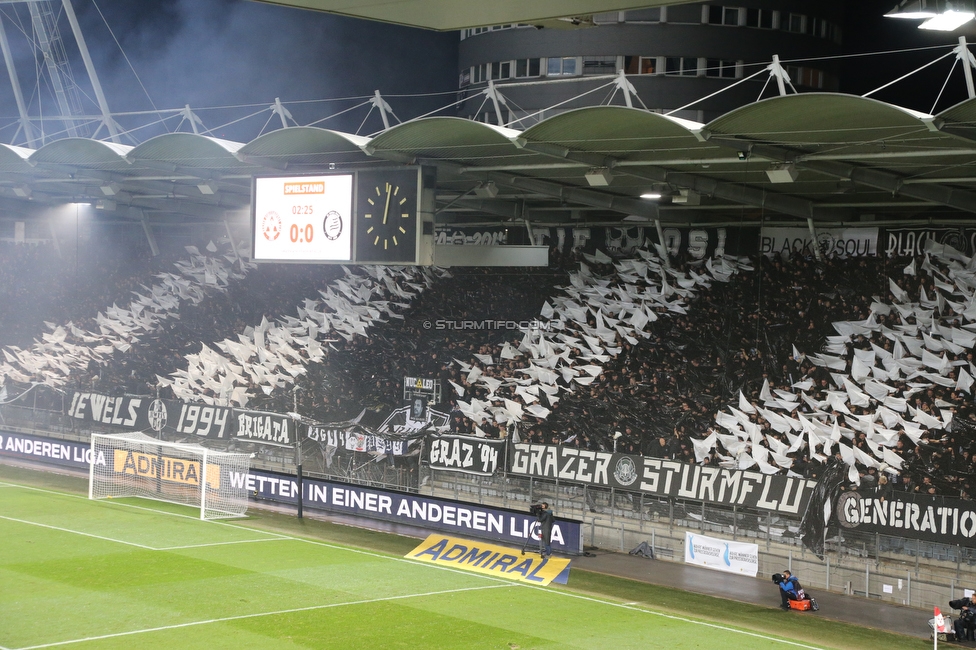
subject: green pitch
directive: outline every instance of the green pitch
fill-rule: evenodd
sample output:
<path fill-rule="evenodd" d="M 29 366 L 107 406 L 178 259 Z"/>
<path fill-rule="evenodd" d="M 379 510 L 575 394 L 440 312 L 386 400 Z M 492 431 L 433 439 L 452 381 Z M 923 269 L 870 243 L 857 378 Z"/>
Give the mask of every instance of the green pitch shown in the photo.
<path fill-rule="evenodd" d="M 779 612 L 698 596 L 671 599 L 710 604 L 711 620 L 693 618 L 678 609 L 654 607 L 658 588 L 586 574 L 571 574 L 569 587 L 543 588 L 411 562 L 401 557 L 415 542 L 332 526 L 301 523 L 291 518 L 261 514 L 236 522 L 203 522 L 178 507 L 137 500 L 89 501 L 80 494 L 40 486 L 23 471 L 0 468 L 0 648 L 7 650 L 34 648 L 369 648 L 490 648 L 506 650 L 553 648 L 718 648 L 722 650 L 809 647 L 916 648 L 924 641 L 863 631 L 808 617 L 798 628 L 776 630 Z M 396 554 L 330 542 L 323 535 L 343 542 L 368 543 Z"/>

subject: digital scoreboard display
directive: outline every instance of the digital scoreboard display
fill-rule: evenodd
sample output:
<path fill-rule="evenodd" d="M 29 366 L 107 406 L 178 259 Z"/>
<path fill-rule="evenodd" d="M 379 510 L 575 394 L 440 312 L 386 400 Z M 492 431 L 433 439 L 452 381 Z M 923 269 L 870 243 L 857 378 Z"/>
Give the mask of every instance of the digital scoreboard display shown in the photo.
<path fill-rule="evenodd" d="M 331 174 L 333 175 L 255 178 L 252 202 L 252 254 L 255 262 L 348 262 L 352 260 L 353 224 L 353 198 L 354 178 L 353 174 Z"/>

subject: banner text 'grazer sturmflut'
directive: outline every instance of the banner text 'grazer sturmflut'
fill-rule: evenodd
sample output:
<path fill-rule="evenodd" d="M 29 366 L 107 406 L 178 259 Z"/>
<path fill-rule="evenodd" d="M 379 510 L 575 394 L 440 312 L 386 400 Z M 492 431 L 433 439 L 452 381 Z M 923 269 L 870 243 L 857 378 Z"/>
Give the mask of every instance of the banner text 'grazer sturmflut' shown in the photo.
<path fill-rule="evenodd" d="M 534 477 L 644 493 L 657 496 L 665 496 L 753 508 L 761 510 L 794 515 L 803 514 L 816 482 L 806 479 L 713 467 L 706 467 L 656 458 L 583 450 L 571 447 L 529 444 L 514 444 L 510 473 Z"/>

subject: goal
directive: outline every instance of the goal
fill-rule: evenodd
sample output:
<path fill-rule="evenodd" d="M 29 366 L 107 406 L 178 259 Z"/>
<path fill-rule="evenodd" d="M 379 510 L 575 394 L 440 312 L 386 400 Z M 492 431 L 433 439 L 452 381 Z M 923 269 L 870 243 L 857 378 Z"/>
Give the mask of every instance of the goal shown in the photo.
<path fill-rule="evenodd" d="M 91 434 L 92 461 L 90 466 L 89 499 L 140 497 L 199 508 L 201 519 L 215 519 L 243 516 L 247 509 L 246 475 L 249 467 L 250 454 L 222 452 L 207 449 L 202 446 L 161 441 L 139 433 L 112 434 Z"/>

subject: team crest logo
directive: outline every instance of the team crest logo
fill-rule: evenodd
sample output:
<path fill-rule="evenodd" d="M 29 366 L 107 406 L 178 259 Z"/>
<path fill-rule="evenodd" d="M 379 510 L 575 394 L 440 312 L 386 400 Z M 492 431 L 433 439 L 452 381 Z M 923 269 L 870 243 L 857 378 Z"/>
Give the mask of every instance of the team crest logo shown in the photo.
<path fill-rule="evenodd" d="M 941 242 L 943 245 L 947 245 L 961 252 L 966 252 L 967 246 L 966 239 L 962 233 L 958 231 L 953 231 L 944 234 L 941 238 Z"/>
<path fill-rule="evenodd" d="M 334 242 L 342 234 L 343 226 L 342 216 L 336 211 L 329 211 L 324 219 L 323 226 L 324 233 L 327 239 Z"/>
<path fill-rule="evenodd" d="M 860 522 L 855 518 L 852 520 L 848 518 L 849 511 L 858 512 L 858 495 L 854 492 L 844 492 L 839 495 L 836 502 L 837 518 L 840 525 L 845 528 L 856 528 Z M 850 505 L 847 504 L 852 501 Z"/>
<path fill-rule="evenodd" d="M 275 211 L 270 211 L 262 217 L 261 227 L 261 231 L 266 240 L 270 241 L 274 241 L 278 238 L 282 231 L 282 221 L 279 215 Z"/>
<path fill-rule="evenodd" d="M 162 400 L 156 399 L 149 406 L 147 415 L 150 428 L 154 431 L 159 432 L 166 426 L 168 417 L 166 407 Z"/>
<path fill-rule="evenodd" d="M 825 232 L 820 232 L 817 237 L 817 245 L 819 246 L 821 253 L 828 254 L 833 248 L 836 240 L 832 234 Z"/>
<path fill-rule="evenodd" d="M 621 485 L 628 486 L 634 483 L 638 477 L 637 469 L 632 459 L 624 455 L 617 462 L 614 471 L 614 477 Z"/>

